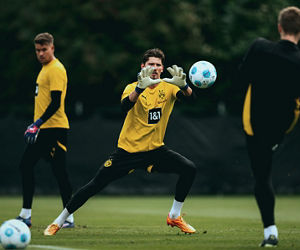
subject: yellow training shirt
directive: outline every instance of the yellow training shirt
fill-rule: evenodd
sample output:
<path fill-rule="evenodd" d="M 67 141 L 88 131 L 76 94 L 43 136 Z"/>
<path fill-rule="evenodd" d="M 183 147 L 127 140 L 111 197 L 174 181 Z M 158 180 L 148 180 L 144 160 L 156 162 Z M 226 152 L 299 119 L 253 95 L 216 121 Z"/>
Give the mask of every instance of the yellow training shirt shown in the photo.
<path fill-rule="evenodd" d="M 68 119 L 65 112 L 65 99 L 67 87 L 67 76 L 66 71 L 63 65 L 59 60 L 55 58 L 50 62 L 46 65 L 43 66 L 37 78 L 37 82 L 35 96 L 34 121 L 40 118 L 44 113 L 49 105 L 51 101 L 51 91 L 61 91 L 61 103 L 59 108 L 46 122 L 41 125 L 41 128 L 69 128 L 69 124 Z"/>
<path fill-rule="evenodd" d="M 163 141 L 168 121 L 176 100 L 176 93 L 181 90 L 176 86 L 162 81 L 156 87 L 152 89 L 148 87 L 141 93 L 136 103 L 128 112 L 121 131 L 118 142 L 118 147 L 123 149 L 130 153 L 137 152 L 143 152 L 152 150 L 164 145 Z M 137 82 L 127 85 L 121 97 L 122 100 L 135 90 Z"/>

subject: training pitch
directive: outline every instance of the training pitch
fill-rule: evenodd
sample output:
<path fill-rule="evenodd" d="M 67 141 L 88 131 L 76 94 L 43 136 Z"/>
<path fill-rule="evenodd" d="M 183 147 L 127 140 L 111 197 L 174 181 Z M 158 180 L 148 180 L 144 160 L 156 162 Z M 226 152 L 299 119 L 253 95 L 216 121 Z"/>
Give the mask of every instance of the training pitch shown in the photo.
<path fill-rule="evenodd" d="M 258 249 L 258 245 L 263 238 L 263 230 L 255 200 L 252 196 L 191 196 L 187 198 L 182 211 L 187 222 L 197 229 L 197 233 L 192 235 L 186 235 L 176 228 L 166 226 L 166 218 L 173 201 L 173 197 L 159 196 L 97 196 L 92 198 L 81 208 L 75 214 L 76 227 L 72 229 L 62 229 L 54 236 L 43 236 L 43 230 L 60 212 L 62 208 L 60 197 L 35 196 L 33 203 L 32 226 L 31 230 L 32 236 L 31 242 L 27 249 L 50 249 L 54 250 L 89 249 L 95 249 L 112 250 L 116 249 L 145 250 L 176 249 L 181 250 L 186 249 L 190 250 L 197 249 L 209 250 L 214 249 Z M 279 231 L 279 245 L 277 249 L 300 249 L 300 196 L 282 196 L 277 198 L 276 207 L 276 220 Z M 0 196 L 0 222 L 17 217 L 22 201 L 21 197 L 12 197 Z"/>

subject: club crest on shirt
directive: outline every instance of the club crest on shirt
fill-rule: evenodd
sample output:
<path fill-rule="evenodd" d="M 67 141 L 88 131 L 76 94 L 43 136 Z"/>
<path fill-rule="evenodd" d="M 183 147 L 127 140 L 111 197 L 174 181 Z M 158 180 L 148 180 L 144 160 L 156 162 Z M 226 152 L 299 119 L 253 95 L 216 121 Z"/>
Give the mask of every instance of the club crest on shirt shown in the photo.
<path fill-rule="evenodd" d="M 159 90 L 159 91 L 158 95 L 160 99 L 164 99 L 165 98 L 165 94 L 164 90 Z"/>
<path fill-rule="evenodd" d="M 167 101 L 165 92 L 163 91 L 165 90 L 159 90 L 158 97 L 159 97 L 158 104 L 162 103 Z"/>
<path fill-rule="evenodd" d="M 107 160 L 104 164 L 104 167 L 110 167 L 112 164 L 112 160 L 111 159 Z"/>

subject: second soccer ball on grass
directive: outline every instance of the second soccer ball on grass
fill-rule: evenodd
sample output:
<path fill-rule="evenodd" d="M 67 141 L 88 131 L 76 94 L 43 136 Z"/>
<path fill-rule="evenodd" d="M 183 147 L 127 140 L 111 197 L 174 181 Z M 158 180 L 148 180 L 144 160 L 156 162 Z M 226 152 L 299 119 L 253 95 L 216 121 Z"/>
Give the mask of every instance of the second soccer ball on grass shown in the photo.
<path fill-rule="evenodd" d="M 31 234 L 30 230 L 26 224 L 19 220 L 13 219 L 6 221 L 1 225 L 0 230 L 0 242 L 3 248 L 6 249 L 17 249 L 21 248 L 22 249 L 26 248 L 29 243 L 31 239 Z"/>

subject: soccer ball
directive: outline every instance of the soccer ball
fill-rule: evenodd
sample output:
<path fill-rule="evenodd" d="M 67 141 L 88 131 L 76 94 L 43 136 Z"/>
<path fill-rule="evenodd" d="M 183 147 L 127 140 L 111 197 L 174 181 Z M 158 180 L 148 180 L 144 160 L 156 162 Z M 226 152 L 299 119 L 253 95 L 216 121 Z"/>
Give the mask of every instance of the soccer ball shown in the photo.
<path fill-rule="evenodd" d="M 0 242 L 4 249 L 26 248 L 29 243 L 31 239 L 31 234 L 30 230 L 26 224 L 19 220 L 13 219 L 6 221 L 1 225 L 0 232 Z"/>
<path fill-rule="evenodd" d="M 216 80 L 217 76 L 217 73 L 215 68 L 214 65 L 209 62 L 205 61 L 198 61 L 192 65 L 189 71 L 189 78 L 193 85 L 199 88 L 207 88 L 213 85 Z"/>

